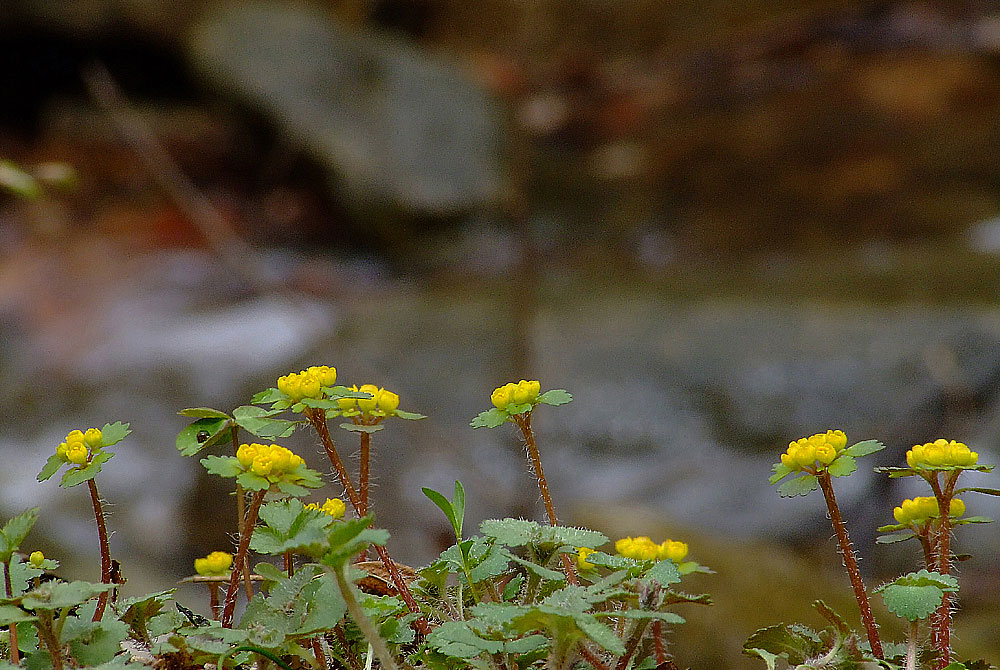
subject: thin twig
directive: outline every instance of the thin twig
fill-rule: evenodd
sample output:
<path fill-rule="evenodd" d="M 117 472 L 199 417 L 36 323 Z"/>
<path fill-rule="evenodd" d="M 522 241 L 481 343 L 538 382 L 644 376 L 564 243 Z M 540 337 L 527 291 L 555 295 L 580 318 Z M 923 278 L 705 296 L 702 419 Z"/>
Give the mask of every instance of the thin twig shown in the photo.
<path fill-rule="evenodd" d="M 108 532 L 98 490 L 95 480 L 91 478 L 88 482 L 94 511 L 97 523 L 100 545 L 102 572 L 102 583 L 107 584 L 111 583 L 112 569 Z M 93 617 L 93 621 L 101 621 L 108 599 L 108 591 L 99 594 L 98 602 Z"/>

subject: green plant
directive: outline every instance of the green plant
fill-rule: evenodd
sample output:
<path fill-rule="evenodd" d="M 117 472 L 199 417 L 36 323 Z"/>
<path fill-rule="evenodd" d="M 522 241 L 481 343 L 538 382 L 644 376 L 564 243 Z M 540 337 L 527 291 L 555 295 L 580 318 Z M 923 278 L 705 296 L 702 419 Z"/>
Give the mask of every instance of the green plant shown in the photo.
<path fill-rule="evenodd" d="M 941 439 L 911 448 L 906 455 L 907 467 L 875 468 L 892 478 L 918 476 L 925 480 L 935 495 L 906 500 L 892 512 L 897 523 L 881 527 L 878 543 L 892 543 L 917 538 L 921 545 L 925 568 L 874 589 L 882 596 L 888 609 L 908 622 L 906 643 L 886 645 L 880 638 L 850 540 L 834 493 L 832 478 L 850 475 L 858 468 L 855 459 L 884 449 L 880 441 L 866 440 L 848 447 L 846 435 L 838 429 L 793 441 L 773 469 L 772 485 L 792 475 L 778 489 L 783 498 L 809 494 L 818 487 L 823 491 L 830 517 L 859 608 L 868 643 L 867 649 L 844 621 L 823 603 L 815 604 L 821 613 L 833 626 L 819 633 L 801 626 L 780 624 L 757 631 L 744 644 L 744 652 L 765 660 L 769 668 L 775 668 L 779 656 L 799 668 L 856 667 L 859 663 L 874 662 L 880 667 L 916 670 L 921 659 L 919 647 L 919 623 L 930 619 L 930 644 L 921 657 L 936 670 L 989 667 L 983 662 L 952 663 L 951 636 L 951 607 L 959 582 L 949 574 L 952 566 L 951 535 L 955 526 L 992 521 L 983 517 L 965 517 L 966 504 L 955 496 L 966 491 L 1000 496 L 1000 490 L 980 487 L 955 488 L 963 471 L 991 472 L 992 466 L 978 465 L 978 454 L 962 443 Z"/>

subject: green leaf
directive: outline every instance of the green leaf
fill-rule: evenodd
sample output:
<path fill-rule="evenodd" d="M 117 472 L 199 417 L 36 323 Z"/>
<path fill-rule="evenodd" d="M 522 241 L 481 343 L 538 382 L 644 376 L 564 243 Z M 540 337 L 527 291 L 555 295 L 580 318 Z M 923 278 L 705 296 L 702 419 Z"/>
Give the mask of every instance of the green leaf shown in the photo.
<path fill-rule="evenodd" d="M 953 520 L 952 523 L 954 525 L 959 525 L 981 523 L 991 523 L 995 521 L 991 518 L 980 516 L 972 516 L 966 517 L 957 520 Z"/>
<path fill-rule="evenodd" d="M 791 468 L 779 462 L 772 465 L 773 474 L 769 478 L 769 483 L 773 485 L 794 471 Z"/>
<path fill-rule="evenodd" d="M 266 525 L 256 528 L 253 532 L 250 544 L 251 549 L 259 553 L 275 555 L 290 551 L 316 556 L 323 554 L 327 547 L 327 530 L 333 519 L 322 511 L 306 508 L 298 499 L 292 499 L 268 503 L 259 508 L 259 516 Z"/>
<path fill-rule="evenodd" d="M 859 442 L 845 449 L 842 453 L 854 457 L 859 457 L 868 455 L 885 449 L 885 445 L 879 441 L 873 439 Z"/>
<path fill-rule="evenodd" d="M 780 486 L 778 490 L 780 497 L 786 497 L 803 496 L 818 488 L 818 481 L 815 475 L 804 475 L 787 481 Z"/>
<path fill-rule="evenodd" d="M 552 581 L 563 581 L 567 578 L 562 572 L 550 569 L 528 560 L 524 559 L 512 554 L 508 554 L 510 560 L 523 566 L 542 579 Z"/>
<path fill-rule="evenodd" d="M 300 402 L 303 406 L 316 409 L 339 410 L 340 406 L 337 400 L 325 398 L 324 399 L 308 398 L 303 398 Z"/>
<path fill-rule="evenodd" d="M 470 659 L 474 658 L 485 652 L 490 654 L 499 653 L 504 649 L 504 642 L 500 640 L 486 640 L 479 636 L 470 626 L 469 622 L 461 621 L 446 621 L 432 631 L 426 638 L 426 644 L 444 654 L 455 658 Z"/>
<path fill-rule="evenodd" d="M 793 666 L 805 663 L 807 659 L 817 656 L 824 649 L 820 637 L 812 631 L 801 626 L 791 626 L 783 624 L 778 624 L 758 630 L 747 639 L 743 646 L 744 653 L 755 655 L 768 660 L 758 652 L 763 651 L 773 658 L 784 656 L 789 664 Z"/>
<path fill-rule="evenodd" d="M 9 519 L 0 530 L 0 562 L 7 563 L 29 533 L 37 520 L 40 508 L 36 507 L 27 510 Z"/>
<path fill-rule="evenodd" d="M 32 610 L 55 610 L 79 605 L 99 594 L 117 587 L 117 584 L 99 584 L 80 581 L 72 582 L 47 582 L 23 595 L 22 604 L 25 608 Z"/>
<path fill-rule="evenodd" d="M 889 534 L 877 537 L 875 541 L 879 544 L 890 544 L 904 541 L 912 539 L 916 537 L 915 533 L 911 530 L 903 530 Z"/>
<path fill-rule="evenodd" d="M 52 477 L 67 462 L 61 458 L 58 454 L 52 454 L 37 476 L 37 482 L 45 481 Z"/>
<path fill-rule="evenodd" d="M 496 408 L 492 408 L 477 415 L 470 423 L 471 428 L 494 428 L 498 427 L 507 421 L 508 417 L 507 413 Z"/>
<path fill-rule="evenodd" d="M 7 626 L 12 623 L 24 622 L 37 620 L 37 617 L 30 614 L 15 605 L 0 605 L 0 626 Z"/>
<path fill-rule="evenodd" d="M 914 621 L 926 618 L 940 606 L 944 592 L 935 585 L 913 586 L 907 586 L 895 584 L 890 584 L 882 589 L 882 596 L 887 608 L 895 614 L 910 621 Z"/>
<path fill-rule="evenodd" d="M 324 564 L 338 569 L 346 564 L 352 557 L 371 544 L 385 545 L 389 536 L 388 531 L 380 529 L 372 529 L 368 527 L 373 521 L 373 517 L 370 515 L 362 518 L 346 520 L 333 525 L 328 534 L 329 549 L 320 562 Z"/>
<path fill-rule="evenodd" d="M 349 423 L 342 423 L 338 426 L 345 430 L 353 432 L 372 434 L 383 429 L 384 425 L 380 424 L 376 425 L 360 425 Z"/>
<path fill-rule="evenodd" d="M 929 585 L 933 585 L 946 592 L 952 592 L 957 591 L 959 586 L 956 578 L 950 575 L 947 575 L 922 569 L 922 570 L 904 575 L 887 585 L 874 589 L 874 592 L 878 592 L 890 585 L 920 586 Z"/>
<path fill-rule="evenodd" d="M 977 487 L 966 487 L 957 490 L 953 493 L 956 495 L 967 492 L 975 492 L 995 496 L 1000 496 L 1000 489 Z"/>
<path fill-rule="evenodd" d="M 542 525 L 533 521 L 506 518 L 498 520 L 484 520 L 480 525 L 480 532 L 485 536 L 494 538 L 498 543 L 511 547 L 525 546 L 530 544 L 545 547 L 551 550 L 561 546 L 595 548 L 608 542 L 608 538 L 603 534 L 593 530 L 570 527 Z"/>
<path fill-rule="evenodd" d="M 850 627 L 844 619 L 835 611 L 831 608 L 822 600 L 816 600 L 811 603 L 821 616 L 831 623 L 842 638 L 852 633 Z"/>
<path fill-rule="evenodd" d="M 847 476 L 857 470 L 857 464 L 853 457 L 842 452 L 829 466 L 828 470 L 832 476 L 837 477 Z"/>
<path fill-rule="evenodd" d="M 454 498 L 450 501 L 442 494 L 432 489 L 426 487 L 422 488 L 422 493 L 441 509 L 452 526 L 457 540 L 461 542 L 464 522 L 465 500 L 465 495 L 464 488 L 458 480 L 455 480 L 455 487 Z"/>
<path fill-rule="evenodd" d="M 244 472 L 242 467 L 237 459 L 231 456 L 224 457 L 220 456 L 210 455 L 200 460 L 201 464 L 205 467 L 209 474 L 214 474 L 222 477 L 229 478 L 235 477 Z"/>
<path fill-rule="evenodd" d="M 180 431 L 177 436 L 175 443 L 176 448 L 185 456 L 192 456 L 209 447 L 218 443 L 226 437 L 230 435 L 231 421 L 230 417 L 220 418 L 207 417 L 196 420 Z"/>
<path fill-rule="evenodd" d="M 571 394 L 562 389 L 553 389 L 541 394 L 538 398 L 538 402 L 549 405 L 556 406 L 566 404 L 572 401 L 573 398 Z"/>
<path fill-rule="evenodd" d="M 600 612 L 596 614 L 598 616 L 619 617 L 636 620 L 658 620 L 672 624 L 682 624 L 686 621 L 683 617 L 672 612 L 650 611 L 644 610 L 631 609 L 629 610 L 606 612 Z"/>
<path fill-rule="evenodd" d="M 221 411 L 205 407 L 198 407 L 196 408 L 186 408 L 177 413 L 183 416 L 199 419 L 203 418 L 230 419 L 229 415 Z"/>
<path fill-rule="evenodd" d="M 662 560 L 656 562 L 652 568 L 642 577 L 658 582 L 662 586 L 667 586 L 671 584 L 680 582 L 681 578 L 676 564 L 669 560 Z"/>
<path fill-rule="evenodd" d="M 762 649 L 754 648 L 748 648 L 744 647 L 743 652 L 749 656 L 757 656 L 766 662 L 769 670 L 776 670 L 776 662 L 779 656 Z"/>
<path fill-rule="evenodd" d="M 248 406 L 240 406 L 233 410 L 233 418 L 238 425 L 254 435 L 266 439 L 273 440 L 290 436 L 295 428 L 296 422 L 287 420 L 269 418 L 280 410 L 268 410 L 250 405 Z"/>
<path fill-rule="evenodd" d="M 121 650 L 120 644 L 128 635 L 129 626 L 121 621 L 110 617 L 97 622 L 75 618 L 68 619 L 63 629 L 63 639 L 70 635 L 74 637 L 69 643 L 71 655 L 83 666 L 94 666 L 111 661 Z M 74 631 L 72 626 L 73 622 L 78 622 L 79 629 Z"/>
<path fill-rule="evenodd" d="M 272 387 L 260 392 L 259 392 L 252 397 L 251 402 L 255 404 L 261 404 L 278 402 L 284 400 L 288 400 L 288 396 L 287 396 L 276 388 Z"/>
<path fill-rule="evenodd" d="M 622 655 L 626 652 L 624 645 L 620 638 L 615 634 L 613 630 L 590 615 L 578 615 L 574 618 L 578 627 L 593 641 L 606 650 L 616 655 Z"/>
<path fill-rule="evenodd" d="M 252 472 L 241 472 L 235 476 L 238 484 L 248 491 L 264 491 L 270 489 L 271 484 L 269 480 Z"/>
<path fill-rule="evenodd" d="M 101 447 L 104 448 L 115 445 L 121 441 L 131 433 L 130 424 L 119 421 L 113 424 L 109 423 L 105 424 L 101 429 L 102 438 Z"/>
<path fill-rule="evenodd" d="M 59 486 L 63 488 L 69 488 L 75 486 L 92 479 L 101 471 L 103 464 L 112 458 L 115 454 L 111 452 L 101 451 L 93 455 L 90 463 L 85 467 L 78 469 L 74 467 L 65 472 Z"/>
<path fill-rule="evenodd" d="M 400 410 L 397 409 L 392 415 L 398 418 L 406 420 L 418 420 L 427 418 L 428 416 L 417 413 Z"/>

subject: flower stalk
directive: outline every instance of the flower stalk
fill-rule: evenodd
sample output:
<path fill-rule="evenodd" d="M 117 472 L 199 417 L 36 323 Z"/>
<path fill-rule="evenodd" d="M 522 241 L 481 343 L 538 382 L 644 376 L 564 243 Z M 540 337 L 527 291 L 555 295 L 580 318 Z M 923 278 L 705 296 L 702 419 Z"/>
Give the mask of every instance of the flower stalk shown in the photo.
<path fill-rule="evenodd" d="M 241 572 L 239 568 L 246 560 L 253 528 L 256 524 L 257 516 L 267 489 L 256 491 L 247 509 L 246 516 L 243 523 L 237 553 L 234 559 L 235 570 L 233 570 L 227 590 L 225 603 L 222 614 L 221 623 L 224 628 L 232 628 L 238 591 L 238 583 Z"/>
<path fill-rule="evenodd" d="M 101 577 L 102 583 L 109 584 L 112 578 L 112 565 L 108 532 L 97 486 L 94 479 L 89 479 L 88 483 L 93 507 L 97 523 L 100 547 L 102 572 Z M 93 616 L 93 621 L 101 621 L 108 601 L 108 592 L 104 591 L 99 595 L 96 609 Z"/>
<path fill-rule="evenodd" d="M 830 515 L 831 522 L 837 536 L 840 551 L 852 585 L 873 654 L 878 659 L 883 659 L 884 655 L 878 629 L 873 617 L 869 600 L 860 572 L 851 542 L 834 494 L 831 475 L 828 470 L 823 470 L 817 474 L 818 483 L 824 495 Z"/>

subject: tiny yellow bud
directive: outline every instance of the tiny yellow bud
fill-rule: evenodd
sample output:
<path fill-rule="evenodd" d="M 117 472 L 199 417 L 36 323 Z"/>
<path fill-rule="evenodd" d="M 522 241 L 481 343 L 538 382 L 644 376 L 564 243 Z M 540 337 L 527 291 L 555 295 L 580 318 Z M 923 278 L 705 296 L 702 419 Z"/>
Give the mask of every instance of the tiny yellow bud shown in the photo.
<path fill-rule="evenodd" d="M 84 441 L 86 445 L 92 448 L 97 448 L 101 446 L 103 437 L 101 431 L 96 428 L 90 428 L 85 432 L 83 441 Z"/>
<path fill-rule="evenodd" d="M 65 440 L 67 443 L 78 442 L 84 442 L 84 433 L 80 430 L 71 430 L 67 435 Z"/>
<path fill-rule="evenodd" d="M 584 547 L 579 547 L 577 550 L 577 563 L 578 567 L 581 572 L 592 571 L 597 567 L 585 559 L 596 550 Z"/>
<path fill-rule="evenodd" d="M 516 404 L 523 404 L 532 403 L 537 399 L 540 389 L 540 383 L 537 381 L 520 380 L 514 387 L 512 395 L 512 401 Z"/>
<path fill-rule="evenodd" d="M 816 459 L 823 465 L 828 465 L 837 457 L 837 451 L 833 446 L 827 443 L 825 443 L 815 448 Z"/>
<path fill-rule="evenodd" d="M 505 409 L 512 402 L 513 390 L 510 384 L 508 384 L 496 388 L 491 395 L 491 401 L 495 407 L 501 410 Z"/>
<path fill-rule="evenodd" d="M 56 453 L 59 457 L 65 461 L 69 461 L 66 455 L 68 446 L 66 442 L 63 442 L 58 445 L 56 449 Z"/>
<path fill-rule="evenodd" d="M 242 444 L 237 450 L 236 458 L 245 471 L 246 470 L 250 469 L 258 452 L 257 447 L 261 445 L 253 444 Z"/>
<path fill-rule="evenodd" d="M 28 561 L 31 566 L 36 568 L 40 568 L 42 564 L 45 559 L 43 552 L 36 550 L 29 555 Z"/>
<path fill-rule="evenodd" d="M 219 576 L 224 574 L 228 571 L 232 564 L 233 559 L 232 555 L 226 552 L 215 551 L 202 558 L 195 559 L 194 564 L 196 573 L 202 576 Z"/>
<path fill-rule="evenodd" d="M 812 445 L 806 444 L 800 444 L 792 455 L 793 458 L 797 464 L 804 467 L 812 465 L 816 459 L 816 450 Z"/>
<path fill-rule="evenodd" d="M 346 509 L 346 505 L 343 500 L 336 498 L 328 498 L 320 509 L 333 518 L 341 518 L 345 515 Z"/>
<path fill-rule="evenodd" d="M 254 458 L 251 468 L 252 472 L 262 477 L 266 477 L 271 474 L 273 467 L 273 462 L 269 454 L 260 454 Z"/>
<path fill-rule="evenodd" d="M 688 553 L 689 549 L 687 544 L 683 542 L 668 539 L 659 545 L 658 556 L 660 560 L 668 560 L 678 563 L 685 558 Z"/>
<path fill-rule="evenodd" d="M 81 442 L 74 442 L 67 445 L 66 460 L 71 463 L 82 465 L 88 461 L 88 448 Z"/>
<path fill-rule="evenodd" d="M 307 377 L 300 383 L 300 390 L 302 397 L 319 398 L 321 394 L 321 383 L 316 377 Z"/>
<path fill-rule="evenodd" d="M 964 516 L 966 509 L 965 503 L 960 499 L 954 497 L 951 501 L 949 511 L 949 516 L 957 518 Z"/>
<path fill-rule="evenodd" d="M 379 409 L 389 414 L 395 412 L 399 405 L 400 398 L 397 394 L 385 389 L 380 389 L 376 395 L 377 404 Z"/>
<path fill-rule="evenodd" d="M 827 443 L 834 447 L 838 452 L 846 448 L 847 442 L 846 434 L 841 430 L 831 430 L 827 432 L 826 439 Z"/>
<path fill-rule="evenodd" d="M 363 384 L 358 391 L 370 394 L 373 397 L 362 399 L 357 399 L 358 408 L 364 412 L 369 412 L 377 407 L 377 395 L 379 388 L 372 384 Z"/>

